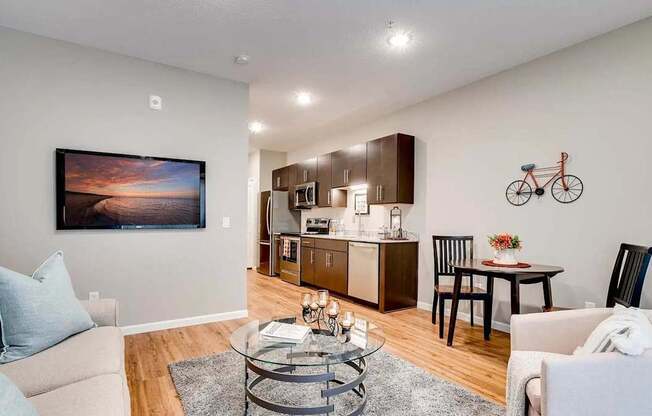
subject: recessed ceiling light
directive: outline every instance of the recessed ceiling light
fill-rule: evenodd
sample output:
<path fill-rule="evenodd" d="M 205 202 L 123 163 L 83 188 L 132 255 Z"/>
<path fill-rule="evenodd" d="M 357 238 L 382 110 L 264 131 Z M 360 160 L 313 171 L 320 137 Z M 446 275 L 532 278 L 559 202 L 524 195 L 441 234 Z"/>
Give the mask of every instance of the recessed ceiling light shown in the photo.
<path fill-rule="evenodd" d="M 399 48 L 403 48 L 407 46 L 410 42 L 411 38 L 410 34 L 405 32 L 399 32 L 393 34 L 388 38 L 388 42 L 392 47 Z"/>
<path fill-rule="evenodd" d="M 388 44 L 392 47 L 398 49 L 403 49 L 411 42 L 412 38 L 411 34 L 409 32 L 398 30 L 394 27 L 395 22 L 391 20 L 387 22 L 387 28 L 389 35 L 387 39 Z"/>
<path fill-rule="evenodd" d="M 307 106 L 311 104 L 313 100 L 312 96 L 309 92 L 303 91 L 296 93 L 296 103 L 302 106 Z"/>
<path fill-rule="evenodd" d="M 250 56 L 245 54 L 243 54 L 234 57 L 234 62 L 239 65 L 247 65 L 250 61 Z"/>
<path fill-rule="evenodd" d="M 249 124 L 249 129 L 251 133 L 256 134 L 257 134 L 263 131 L 265 128 L 264 124 L 258 121 L 254 121 Z"/>

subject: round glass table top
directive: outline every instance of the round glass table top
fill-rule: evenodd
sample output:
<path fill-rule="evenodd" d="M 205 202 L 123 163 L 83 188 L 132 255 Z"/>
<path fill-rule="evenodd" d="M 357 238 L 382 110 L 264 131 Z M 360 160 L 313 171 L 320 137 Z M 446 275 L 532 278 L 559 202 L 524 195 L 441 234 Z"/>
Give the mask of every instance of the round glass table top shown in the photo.
<path fill-rule="evenodd" d="M 265 363 L 280 365 L 307 366 L 320 366 L 347 363 L 365 357 L 379 350 L 385 344 L 385 339 L 382 329 L 372 322 L 358 317 L 355 326 L 345 335 L 332 336 L 327 331 L 318 329 L 316 324 L 306 324 L 301 317 L 285 317 L 266 321 L 255 320 L 244 325 L 233 332 L 230 338 L 231 347 L 240 354 L 249 359 Z M 305 326 L 312 329 L 302 343 L 286 343 L 270 340 L 264 337 L 259 333 L 272 322 L 281 322 Z"/>

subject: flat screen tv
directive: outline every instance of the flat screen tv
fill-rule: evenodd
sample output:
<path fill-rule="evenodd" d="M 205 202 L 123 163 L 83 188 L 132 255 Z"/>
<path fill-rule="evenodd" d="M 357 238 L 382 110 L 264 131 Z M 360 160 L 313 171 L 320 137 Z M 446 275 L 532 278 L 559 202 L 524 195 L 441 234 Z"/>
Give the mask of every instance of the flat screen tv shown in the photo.
<path fill-rule="evenodd" d="M 76 229 L 205 228 L 205 161 L 186 160 L 62 149 L 56 149 L 57 230 Z"/>

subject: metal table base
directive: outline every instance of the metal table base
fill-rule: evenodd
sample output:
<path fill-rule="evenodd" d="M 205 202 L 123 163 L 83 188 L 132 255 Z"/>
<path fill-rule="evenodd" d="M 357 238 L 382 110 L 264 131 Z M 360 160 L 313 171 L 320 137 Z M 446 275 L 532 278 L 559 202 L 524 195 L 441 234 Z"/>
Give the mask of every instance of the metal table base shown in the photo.
<path fill-rule="evenodd" d="M 351 392 L 355 393 L 359 399 L 356 409 L 346 416 L 356 416 L 361 415 L 365 408 L 368 398 L 364 381 L 368 373 L 368 366 L 364 358 L 338 364 L 323 365 L 327 371 L 319 374 L 292 374 L 297 367 L 292 365 L 284 366 L 273 369 L 262 368 L 249 358 L 245 358 L 245 406 L 244 415 L 248 416 L 249 401 L 263 408 L 277 413 L 293 415 L 327 415 L 336 411 L 335 406 L 331 401 L 332 397 Z M 255 387 L 266 380 L 273 380 L 281 382 L 300 384 L 313 383 L 325 383 L 325 387 L 321 391 L 321 398 L 325 399 L 325 404 L 313 406 L 290 406 L 264 399 L 258 396 L 255 391 Z M 347 365 L 357 371 L 357 377 L 347 382 L 337 379 L 335 373 L 330 370 L 333 365 Z M 249 381 L 249 370 L 258 375 L 253 380 Z M 332 382 L 335 386 L 331 387 Z"/>

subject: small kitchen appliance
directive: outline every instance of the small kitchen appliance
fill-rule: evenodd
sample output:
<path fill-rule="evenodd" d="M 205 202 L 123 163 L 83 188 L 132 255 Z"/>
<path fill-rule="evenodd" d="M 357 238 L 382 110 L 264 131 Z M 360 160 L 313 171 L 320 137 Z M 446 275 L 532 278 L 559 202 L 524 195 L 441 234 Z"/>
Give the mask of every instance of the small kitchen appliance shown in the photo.
<path fill-rule="evenodd" d="M 311 234 L 315 235 L 324 234 L 329 234 L 329 229 L 331 220 L 328 218 L 308 218 L 306 221 L 306 230 L 305 234 Z"/>
<path fill-rule="evenodd" d="M 295 207 L 300 208 L 308 209 L 317 205 L 317 186 L 318 186 L 316 182 L 309 182 L 295 186 Z"/>

